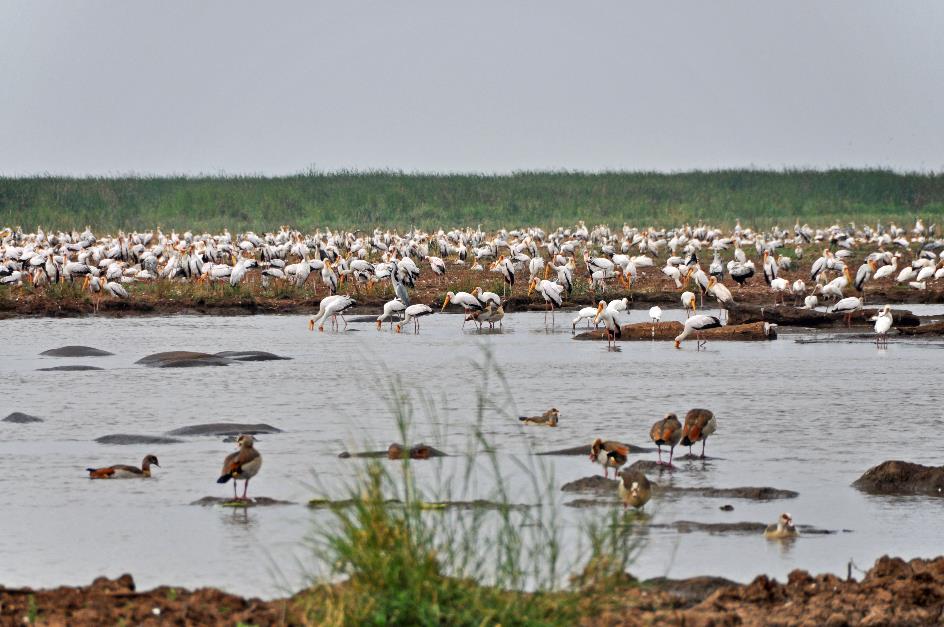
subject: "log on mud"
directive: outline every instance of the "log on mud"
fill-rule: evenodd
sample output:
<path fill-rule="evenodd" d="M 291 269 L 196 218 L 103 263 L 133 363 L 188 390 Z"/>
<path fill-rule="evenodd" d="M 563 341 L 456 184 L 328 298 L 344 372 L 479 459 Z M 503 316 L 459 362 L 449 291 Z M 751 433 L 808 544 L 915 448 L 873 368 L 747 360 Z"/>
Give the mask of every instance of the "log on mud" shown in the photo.
<path fill-rule="evenodd" d="M 734 324 L 707 330 L 700 333 L 704 338 L 717 341 L 752 341 L 773 340 L 777 338 L 777 334 L 773 324 L 763 322 L 757 322 L 750 324 Z M 654 323 L 636 323 L 622 325 L 620 340 L 627 341 L 662 340 L 671 341 L 683 332 L 683 324 L 676 321 Z M 601 340 L 607 338 L 603 329 L 596 329 L 577 334 L 574 339 L 581 340 Z"/>
<path fill-rule="evenodd" d="M 726 306 L 728 313 L 728 321 L 730 325 L 767 322 L 783 326 L 813 327 L 842 326 L 846 324 L 845 315 L 841 313 L 831 313 L 783 305 L 763 306 L 735 303 L 731 303 Z M 894 327 L 917 327 L 920 323 L 920 318 L 906 310 L 892 310 Z M 871 326 L 875 323 L 869 320 L 880 312 L 877 308 L 866 308 L 852 313 L 851 324 L 855 326 Z"/>
<path fill-rule="evenodd" d="M 944 335 L 944 322 L 936 322 L 930 324 L 913 327 L 899 328 L 897 330 L 899 334 L 911 336 L 926 335 Z"/>

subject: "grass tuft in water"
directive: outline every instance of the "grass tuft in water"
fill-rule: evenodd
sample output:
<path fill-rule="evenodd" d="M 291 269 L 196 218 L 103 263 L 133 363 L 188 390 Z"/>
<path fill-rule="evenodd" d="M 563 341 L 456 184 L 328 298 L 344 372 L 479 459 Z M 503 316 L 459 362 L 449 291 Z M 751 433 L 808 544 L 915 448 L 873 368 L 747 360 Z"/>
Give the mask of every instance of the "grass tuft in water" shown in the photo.
<path fill-rule="evenodd" d="M 441 461 L 387 461 L 372 459 L 363 463 L 344 500 L 316 499 L 314 503 L 326 508 L 332 520 L 318 531 L 314 553 L 327 572 L 302 600 L 306 620 L 316 624 L 347 625 L 571 625 L 585 613 L 604 609 L 613 599 L 613 591 L 631 581 L 626 571 L 641 543 L 633 534 L 635 518 L 616 510 L 583 529 L 579 548 L 566 561 L 561 554 L 562 522 L 556 498 L 558 487 L 551 472 L 531 455 L 514 455 L 514 475 L 526 477 L 531 489 L 523 491 L 520 479 L 513 483 L 506 467 L 499 463 L 499 453 L 485 437 L 481 428 L 484 416 L 498 412 L 502 418 L 513 419 L 512 403 L 492 400 L 510 392 L 493 357 L 486 350 L 484 359 L 473 366 L 479 382 L 476 411 L 466 453 L 458 469 L 431 490 L 414 473 L 416 463 L 431 464 Z M 418 398 L 395 379 L 389 385 L 390 408 L 400 431 L 401 442 L 409 443 L 415 403 L 419 400 L 429 412 L 436 407 L 425 397 Z M 475 491 L 480 496 L 485 481 L 487 507 L 442 508 L 435 506 Z M 442 467 L 434 475 L 443 477 Z"/>

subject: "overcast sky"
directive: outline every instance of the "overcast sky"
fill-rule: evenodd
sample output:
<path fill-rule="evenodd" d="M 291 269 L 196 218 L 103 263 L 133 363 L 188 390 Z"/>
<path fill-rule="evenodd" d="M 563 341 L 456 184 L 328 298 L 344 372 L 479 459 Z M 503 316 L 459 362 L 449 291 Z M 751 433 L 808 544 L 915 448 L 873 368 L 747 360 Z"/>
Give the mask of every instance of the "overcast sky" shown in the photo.
<path fill-rule="evenodd" d="M 84 1 L 0 0 L 0 173 L 118 174 L 123 173 L 285 173 L 342 168 L 504 172 L 525 169 L 579 169 L 680 170 L 697 168 L 813 166 L 881 166 L 904 170 L 944 170 L 944 2 L 834 1 L 648 2 L 382 2 Z"/>

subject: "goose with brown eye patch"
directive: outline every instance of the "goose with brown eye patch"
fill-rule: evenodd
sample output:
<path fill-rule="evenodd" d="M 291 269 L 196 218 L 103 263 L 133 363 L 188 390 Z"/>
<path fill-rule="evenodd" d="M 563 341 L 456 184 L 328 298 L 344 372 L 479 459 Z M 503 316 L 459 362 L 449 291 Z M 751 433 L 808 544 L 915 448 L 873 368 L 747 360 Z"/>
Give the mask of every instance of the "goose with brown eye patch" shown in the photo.
<path fill-rule="evenodd" d="M 629 450 L 627 446 L 621 443 L 613 441 L 605 441 L 598 437 L 592 444 L 589 457 L 592 462 L 602 465 L 604 469 L 604 476 L 608 478 L 608 469 L 611 468 L 617 469 L 625 464 L 628 458 Z"/>
<path fill-rule="evenodd" d="M 764 532 L 764 537 L 770 540 L 777 540 L 797 537 L 800 533 L 795 526 L 792 517 L 789 513 L 782 513 L 776 524 L 769 525 Z"/>
<path fill-rule="evenodd" d="M 234 500 L 248 500 L 247 495 L 249 480 L 257 474 L 261 468 L 262 462 L 262 456 L 254 447 L 254 439 L 252 435 L 244 434 L 237 438 L 239 450 L 227 456 L 224 461 L 221 475 L 216 482 L 223 484 L 232 479 L 234 480 Z M 244 480 L 244 490 L 241 498 L 237 496 L 236 480 Z"/>
<path fill-rule="evenodd" d="M 149 478 L 151 475 L 151 466 L 160 467 L 158 459 L 155 455 L 149 454 L 143 459 L 141 468 L 128 465 L 116 465 L 98 468 L 88 468 L 86 469 L 91 479 L 111 479 L 134 478 Z"/>

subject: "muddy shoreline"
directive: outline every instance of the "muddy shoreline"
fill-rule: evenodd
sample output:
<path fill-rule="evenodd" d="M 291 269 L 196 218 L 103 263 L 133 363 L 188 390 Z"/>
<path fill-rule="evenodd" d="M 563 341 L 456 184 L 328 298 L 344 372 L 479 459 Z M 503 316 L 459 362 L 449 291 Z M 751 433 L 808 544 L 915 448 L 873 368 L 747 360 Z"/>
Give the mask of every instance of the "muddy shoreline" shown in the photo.
<path fill-rule="evenodd" d="M 246 283 L 235 290 L 226 285 L 196 285 L 163 280 L 129 285 L 129 300 L 97 297 L 80 289 L 78 284 L 71 289 L 56 290 L 54 296 L 48 289 L 6 288 L 0 290 L 0 319 L 23 317 L 75 317 L 92 315 L 114 317 L 181 315 L 215 315 L 226 316 L 272 314 L 310 315 L 317 312 L 320 300 L 327 294 L 320 283 L 297 289 L 282 287 L 261 288 L 256 274 L 251 274 Z M 584 277 L 576 277 L 574 293 L 564 301 L 562 309 L 569 311 L 595 304 L 600 299 L 628 298 L 630 310 L 645 310 L 654 305 L 672 308 L 679 308 L 681 290 L 664 277 L 658 268 L 641 268 L 632 289 L 611 289 L 594 294 L 588 291 Z M 429 275 L 421 276 L 411 294 L 412 302 L 428 304 L 439 310 L 447 291 L 470 291 L 477 286 L 502 295 L 502 280 L 494 273 L 452 268 L 447 282 Z M 895 305 L 944 303 L 944 286 L 933 285 L 924 291 L 885 282 L 865 286 L 866 306 L 887 303 Z M 729 287 L 738 303 L 747 305 L 770 306 L 774 304 L 774 295 L 760 276 L 741 289 L 727 277 L 724 282 Z M 384 303 L 393 297 L 389 287 L 385 285 L 371 292 L 342 289 L 359 303 L 350 313 L 354 315 L 380 314 Z M 539 294 L 527 295 L 527 275 L 523 274 L 508 295 L 505 307 L 506 312 L 545 310 L 545 305 Z M 781 273 L 789 280 L 809 278 L 806 270 Z M 701 309 L 716 310 L 720 307 L 712 297 L 706 297 Z M 450 306 L 446 311 L 461 312 L 461 308 Z M 786 302 L 792 305 L 792 296 Z"/>
<path fill-rule="evenodd" d="M 580 594 L 582 625 L 723 625 L 802 624 L 807 625 L 900 624 L 916 625 L 939 624 L 944 606 L 944 558 L 906 560 L 884 556 L 859 578 L 821 574 L 815 576 L 800 570 L 791 571 L 786 582 L 778 582 L 761 574 L 748 584 L 739 584 L 717 577 L 698 577 L 680 580 L 659 578 L 640 582 L 630 578 L 602 589 L 591 581 Z M 212 588 L 189 590 L 167 586 L 138 592 L 130 574 L 115 579 L 99 578 L 87 586 L 40 590 L 0 587 L 0 625 L 45 624 L 93 625 L 112 624 L 296 625 L 310 623 L 309 609 L 323 597 L 327 589 L 306 589 L 291 597 L 269 601 L 237 596 Z"/>

